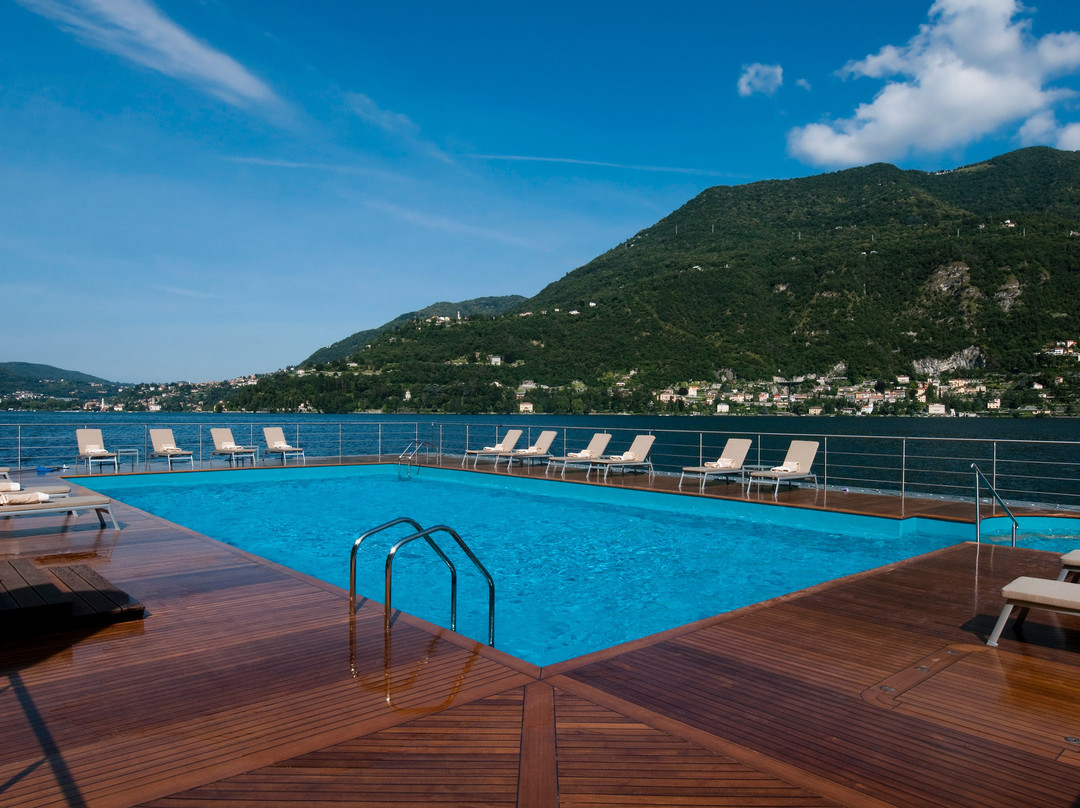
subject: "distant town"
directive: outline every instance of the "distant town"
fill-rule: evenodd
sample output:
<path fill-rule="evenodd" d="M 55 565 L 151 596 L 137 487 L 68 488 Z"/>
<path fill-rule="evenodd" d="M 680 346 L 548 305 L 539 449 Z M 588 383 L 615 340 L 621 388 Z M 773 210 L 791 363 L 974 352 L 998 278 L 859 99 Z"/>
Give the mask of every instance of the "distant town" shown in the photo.
<path fill-rule="evenodd" d="M 854 382 L 845 377 L 843 367 L 831 374 L 799 376 L 758 381 L 683 381 L 650 393 L 655 405 L 652 412 L 679 414 L 770 414 L 871 416 L 875 415 L 980 416 L 1005 415 L 1080 415 L 1080 371 L 1028 375 L 1021 378 L 982 370 L 958 369 L 916 377 L 907 374 L 887 379 L 868 378 Z M 252 374 L 216 382 L 121 385 L 106 392 L 106 385 L 91 383 L 90 388 L 101 388 L 99 395 L 81 400 L 19 390 L 3 398 L 3 408 L 133 412 L 230 412 L 229 399 L 235 391 L 258 384 L 262 376 Z M 534 399 L 544 399 L 553 389 L 526 380 L 516 389 L 517 411 L 522 414 L 543 412 Z M 1050 345 L 1044 352 L 1056 368 L 1069 368 L 1072 362 L 1080 363 L 1080 350 L 1075 339 Z M 276 373 L 295 376 L 349 373 L 355 363 L 345 363 L 345 371 L 292 367 Z M 380 411 L 414 412 L 412 391 L 405 389 L 396 407 Z M 634 372 L 612 382 L 616 390 L 634 385 Z M 498 355 L 484 357 L 489 364 L 498 365 L 503 359 Z M 318 412 L 314 406 L 300 405 L 296 412 Z M 576 381 L 569 393 L 583 385 Z"/>

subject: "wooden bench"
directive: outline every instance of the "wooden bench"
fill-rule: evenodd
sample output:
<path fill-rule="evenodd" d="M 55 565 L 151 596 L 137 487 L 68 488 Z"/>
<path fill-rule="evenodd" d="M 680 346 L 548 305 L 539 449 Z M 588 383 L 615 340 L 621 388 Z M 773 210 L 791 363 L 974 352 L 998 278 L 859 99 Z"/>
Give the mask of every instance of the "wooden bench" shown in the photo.
<path fill-rule="evenodd" d="M 90 625 L 142 618 L 146 612 L 144 606 L 85 564 L 39 567 L 27 559 L 0 560 L 0 636 L 11 636 L 51 632 Z"/>

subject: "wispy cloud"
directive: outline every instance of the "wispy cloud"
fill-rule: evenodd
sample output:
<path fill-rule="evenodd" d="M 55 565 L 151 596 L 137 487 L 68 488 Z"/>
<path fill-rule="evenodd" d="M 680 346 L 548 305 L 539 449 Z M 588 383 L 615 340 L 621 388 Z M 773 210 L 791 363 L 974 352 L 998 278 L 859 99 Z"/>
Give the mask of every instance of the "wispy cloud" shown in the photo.
<path fill-rule="evenodd" d="M 859 105 L 853 117 L 830 123 L 817 123 L 793 129 L 788 136 L 789 153 L 815 165 L 840 166 L 900 158 L 912 151 L 930 152 L 963 146 L 1015 124 L 1020 139 L 1030 142 L 1034 139 L 1063 148 L 1076 148 L 1076 124 L 1059 125 L 1051 111 L 1073 93 L 1047 86 L 1048 81 L 1080 68 L 1080 34 L 1073 32 L 1050 34 L 1037 39 L 1030 32 L 1030 20 L 1016 18 L 1026 9 L 1014 0 L 937 0 L 930 9 L 929 20 L 905 46 L 890 46 L 844 67 L 840 75 L 886 80 L 873 101 Z"/>
<path fill-rule="evenodd" d="M 236 163 L 291 170 L 319 171 L 376 178 L 390 181 L 407 182 L 414 182 L 414 180 L 401 174 L 368 167 L 345 164 L 319 163 L 294 161 L 253 157 L 226 156 L 223 159 Z"/>
<path fill-rule="evenodd" d="M 364 202 L 369 207 L 398 219 L 424 228 L 457 235 L 473 236 L 535 250 L 540 248 L 537 244 L 530 240 L 496 230 L 468 224 L 445 217 L 424 213 L 382 200 L 371 199 Z"/>
<path fill-rule="evenodd" d="M 412 147 L 430 156 L 447 163 L 452 163 L 453 159 L 433 143 L 421 137 L 421 128 L 405 114 L 381 108 L 373 99 L 362 93 L 348 93 L 346 99 L 352 111 L 361 119 L 377 127 L 392 136 L 407 143 Z"/>
<path fill-rule="evenodd" d="M 282 102 L 270 87 L 231 57 L 200 41 L 168 18 L 149 0 L 16 0 L 28 9 L 57 22 L 60 26 L 88 44 L 190 84 L 235 106 L 280 106 Z"/>
<path fill-rule="evenodd" d="M 581 159 L 515 155 L 475 154 L 470 154 L 462 156 L 471 159 L 499 161 L 516 161 L 527 162 L 556 163 L 640 171 L 710 176 L 730 178 L 737 176 L 730 173 L 704 169 L 625 164 Z"/>
<path fill-rule="evenodd" d="M 737 82 L 738 95 L 745 97 L 758 93 L 772 96 L 783 83 L 783 71 L 781 65 L 769 65 L 758 63 L 743 65 L 743 71 Z"/>

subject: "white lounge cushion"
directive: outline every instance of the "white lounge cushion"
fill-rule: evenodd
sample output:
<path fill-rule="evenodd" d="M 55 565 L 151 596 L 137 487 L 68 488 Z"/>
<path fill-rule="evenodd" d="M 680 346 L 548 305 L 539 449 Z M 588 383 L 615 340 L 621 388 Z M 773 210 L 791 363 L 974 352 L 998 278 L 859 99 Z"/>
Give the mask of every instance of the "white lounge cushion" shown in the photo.
<path fill-rule="evenodd" d="M 21 486 L 19 482 L 5 481 L 0 481 L 0 492 L 16 492 L 21 490 Z"/>
<path fill-rule="evenodd" d="M 19 505 L 44 503 L 49 501 L 49 494 L 38 491 L 25 491 L 23 492 L 10 492 L 0 494 L 0 505 Z"/>
<path fill-rule="evenodd" d="M 1080 550 L 1074 550 L 1061 557 L 1061 566 L 1080 566 Z"/>
<path fill-rule="evenodd" d="M 1002 594 L 1008 601 L 1018 601 L 1055 608 L 1080 611 L 1080 584 L 1028 577 L 1018 577 L 1002 589 Z"/>

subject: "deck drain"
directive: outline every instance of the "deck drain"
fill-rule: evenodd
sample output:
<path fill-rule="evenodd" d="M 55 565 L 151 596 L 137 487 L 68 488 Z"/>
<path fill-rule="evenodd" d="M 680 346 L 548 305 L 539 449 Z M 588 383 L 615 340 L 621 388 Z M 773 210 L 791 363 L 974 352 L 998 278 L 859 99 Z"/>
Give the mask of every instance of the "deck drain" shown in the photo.
<path fill-rule="evenodd" d="M 1064 739 L 1067 743 L 1072 744 L 1080 745 L 1080 738 L 1070 736 L 1066 736 Z"/>
<path fill-rule="evenodd" d="M 879 688 L 884 692 L 892 693 L 897 691 L 896 690 L 896 689 L 890 686 L 884 685 Z"/>
<path fill-rule="evenodd" d="M 929 672 L 930 668 L 926 666 L 919 666 L 915 669 L 920 672 Z"/>

